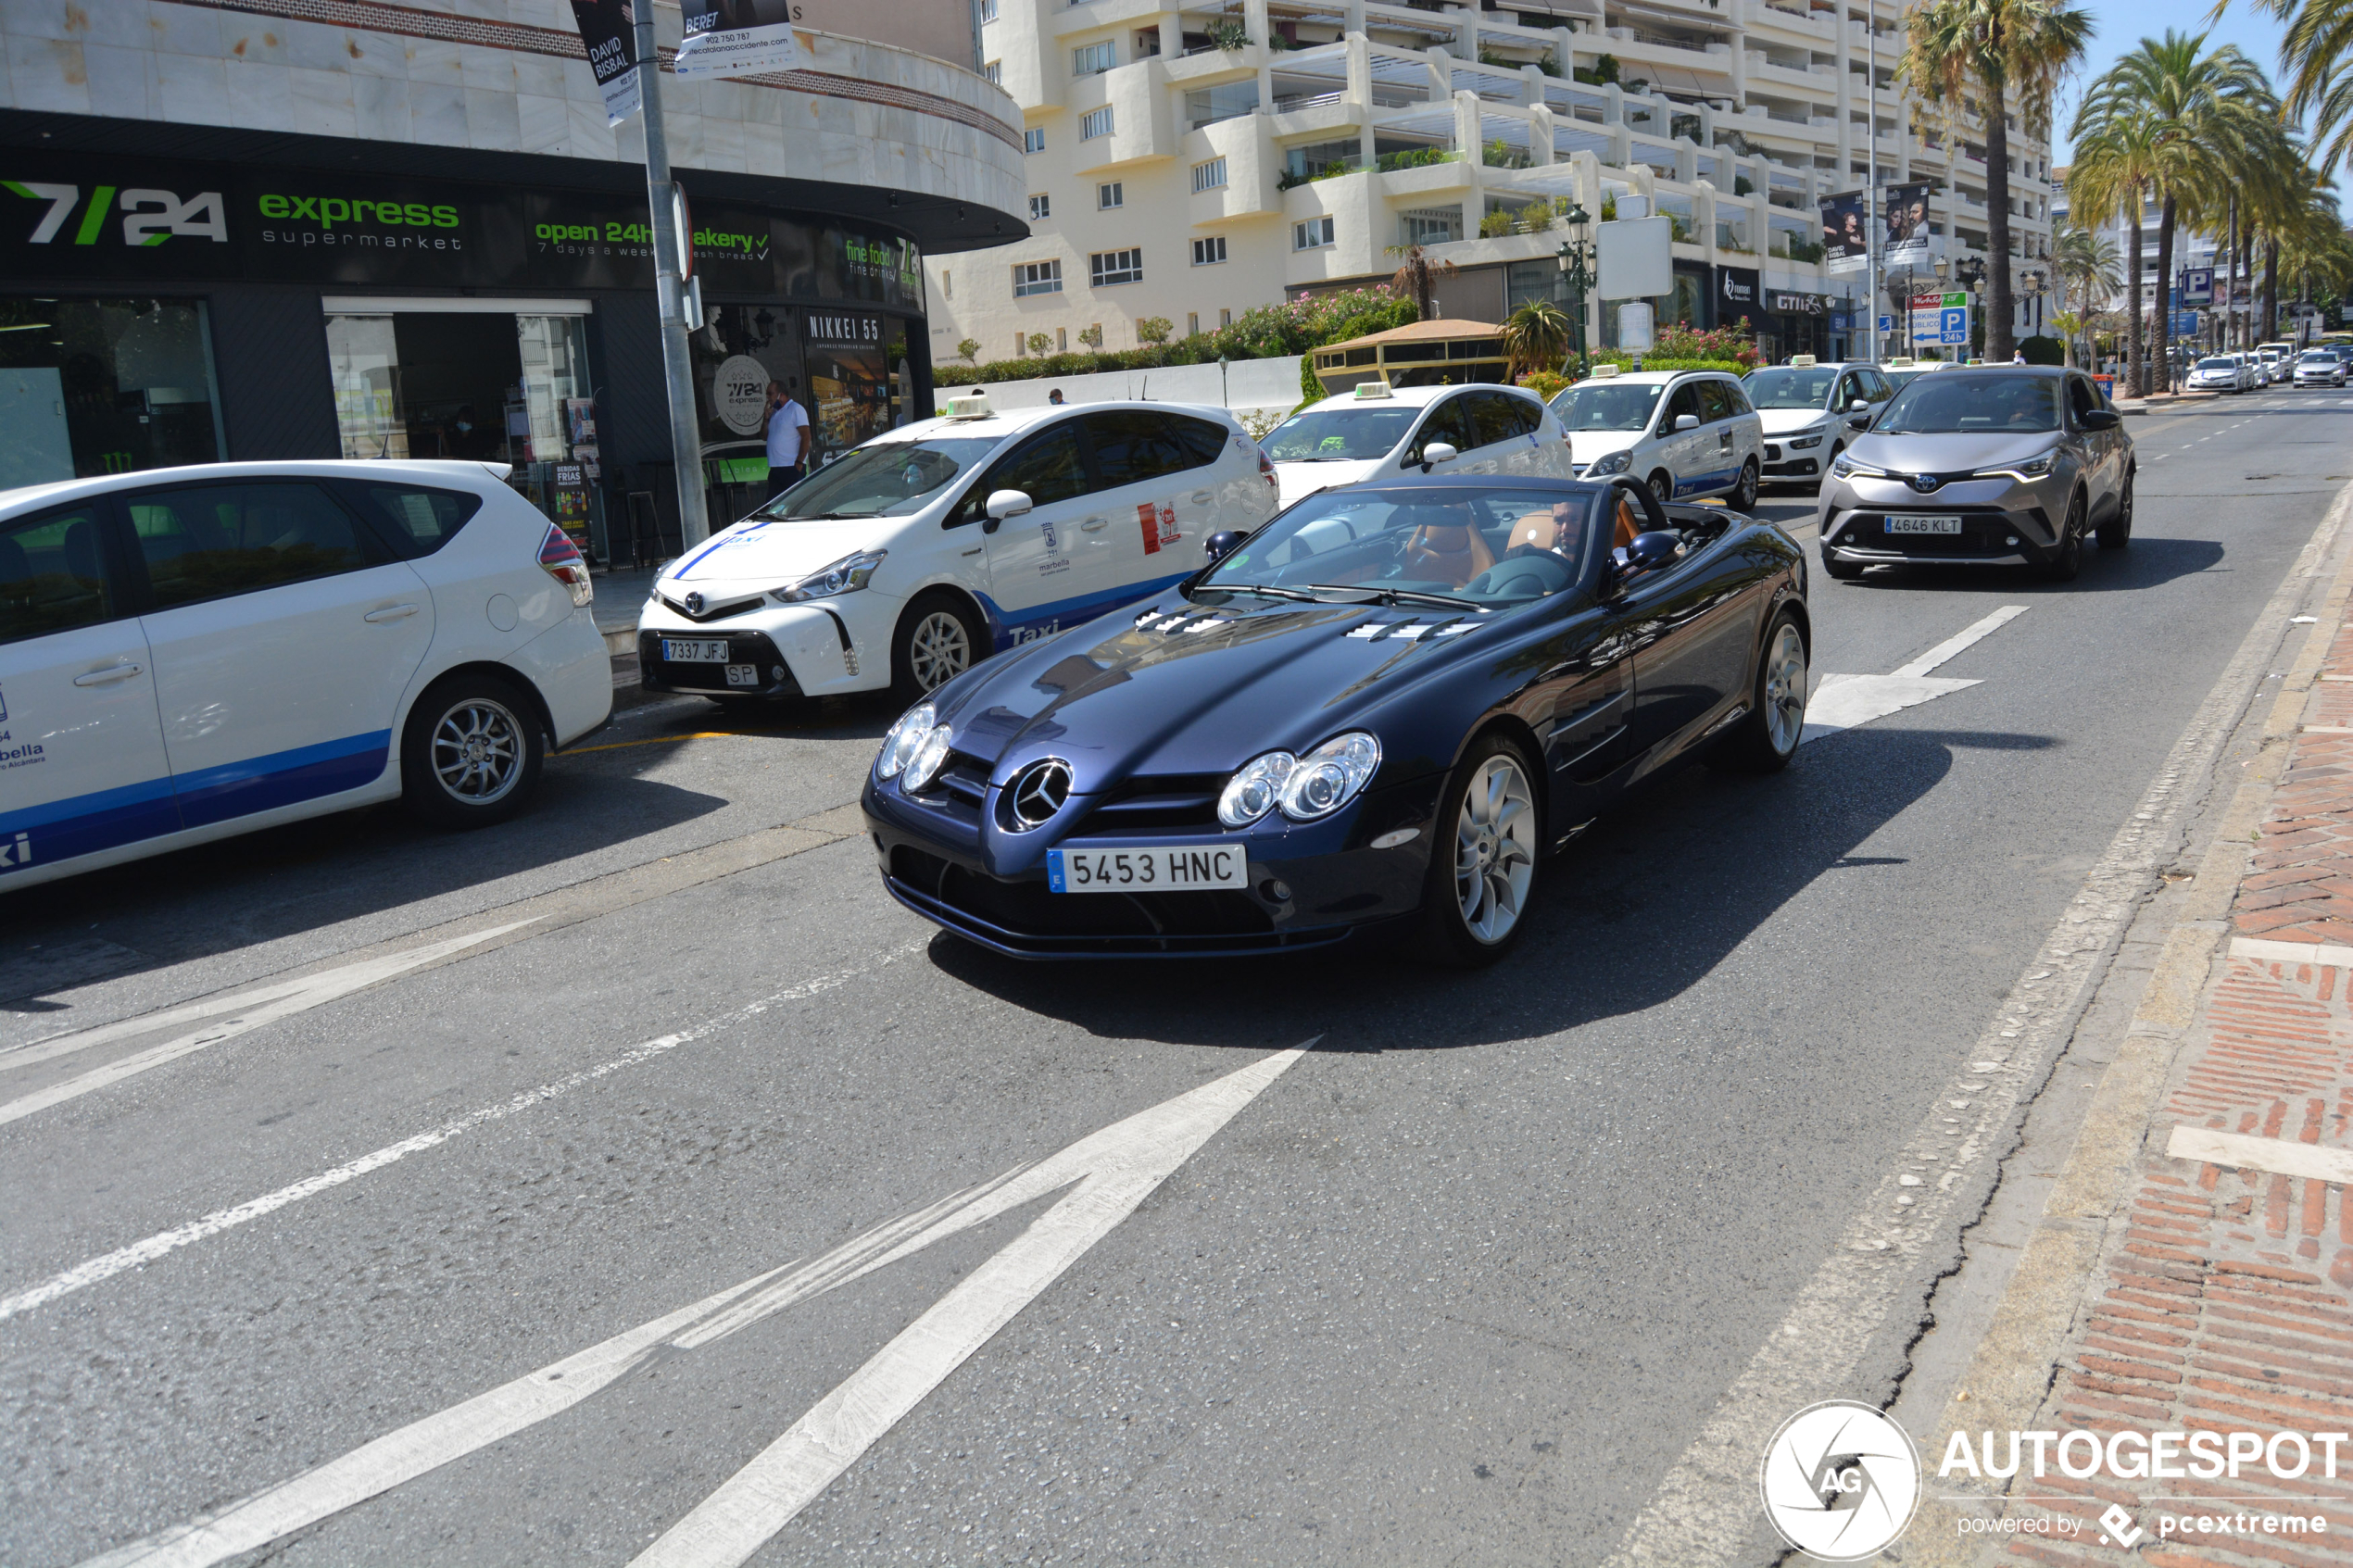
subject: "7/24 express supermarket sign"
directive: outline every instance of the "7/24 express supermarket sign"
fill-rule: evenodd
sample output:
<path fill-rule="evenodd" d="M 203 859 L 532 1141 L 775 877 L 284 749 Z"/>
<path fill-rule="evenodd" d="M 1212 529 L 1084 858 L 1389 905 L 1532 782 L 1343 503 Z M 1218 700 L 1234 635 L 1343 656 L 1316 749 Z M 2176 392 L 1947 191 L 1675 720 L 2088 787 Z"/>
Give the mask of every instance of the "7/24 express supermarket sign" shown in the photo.
<path fill-rule="evenodd" d="M 410 180 L 336 172 L 0 151 L 0 275 L 27 280 L 81 279 L 156 282 L 232 278 L 358 285 L 651 289 L 655 278 L 651 233 L 643 202 L 611 194 Z M 785 214 L 698 203 L 695 217 L 696 268 L 707 291 L 875 304 L 921 308 L 920 255 L 904 240 Z"/>

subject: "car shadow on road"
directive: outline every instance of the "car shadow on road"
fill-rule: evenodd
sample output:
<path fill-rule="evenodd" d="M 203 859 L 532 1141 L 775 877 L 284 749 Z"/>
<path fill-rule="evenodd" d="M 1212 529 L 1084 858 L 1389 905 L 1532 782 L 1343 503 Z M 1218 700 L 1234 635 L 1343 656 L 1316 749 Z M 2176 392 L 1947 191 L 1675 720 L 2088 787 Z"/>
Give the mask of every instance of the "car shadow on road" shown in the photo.
<path fill-rule="evenodd" d="M 2061 583 L 2045 581 L 2031 568 L 1992 568 L 1924 564 L 1872 568 L 1854 583 L 1833 583 L 1825 576 L 1817 577 L 1814 591 L 1914 589 L 1950 592 L 1973 591 L 1991 596 L 2063 596 L 2088 593 L 2144 591 L 2180 578 L 2215 570 L 2228 553 L 2221 542 L 2207 539 L 2135 536 L 2124 551 L 2086 549 L 2082 571 L 2074 581 Z"/>
<path fill-rule="evenodd" d="M 1987 732 L 1859 729 L 1815 743 L 1791 770 L 1763 780 L 1690 770 L 1635 795 L 1548 862 L 1518 949 L 1493 969 L 1467 974 L 1419 964 L 1408 947 L 1234 960 L 1029 963 L 1002 958 L 943 933 L 928 947 L 937 969 L 1012 1005 L 1113 1038 L 1254 1048 L 1319 1035 L 1327 1050 L 1424 1050 L 1539 1037 L 1660 1005 L 1708 976 L 1791 899 L 1826 874 L 1866 874 L 1892 858 L 1856 855 L 1857 847 L 1944 779 L 1959 749 L 2042 750 L 2063 744 L 2049 736 Z"/>

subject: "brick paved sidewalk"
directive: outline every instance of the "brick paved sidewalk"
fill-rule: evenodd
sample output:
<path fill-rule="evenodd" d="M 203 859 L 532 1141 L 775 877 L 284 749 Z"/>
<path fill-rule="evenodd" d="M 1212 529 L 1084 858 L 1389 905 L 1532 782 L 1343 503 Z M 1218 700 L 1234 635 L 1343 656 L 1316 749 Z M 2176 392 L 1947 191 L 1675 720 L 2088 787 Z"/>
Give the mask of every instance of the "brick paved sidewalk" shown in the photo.
<path fill-rule="evenodd" d="M 2142 1158 L 2129 1216 L 2113 1237 L 2033 1427 L 2057 1432 L 2173 1431 L 2353 1433 L 2353 630 L 2339 629 L 2323 661 L 2231 913 L 2231 940 L 2207 988 Z M 2071 1480 L 2059 1473 L 2011 1483 L 2011 1496 L 2048 1499 L 2042 1511 L 2083 1522 L 2073 1546 L 2014 1537 L 2006 1549 L 2015 1560 L 2082 1565 L 2119 1561 L 2096 1520 L 2114 1502 L 2131 1514 L 2135 1558 L 2162 1565 L 2353 1562 L 2353 1441 L 2340 1448 L 2335 1480 L 2325 1479 L 2317 1451 L 2304 1479 L 2276 1480 L 2259 1461 L 2211 1481 Z M 2158 1516 L 2292 1515 L 2326 1522 L 2323 1533 L 2158 1535 Z"/>

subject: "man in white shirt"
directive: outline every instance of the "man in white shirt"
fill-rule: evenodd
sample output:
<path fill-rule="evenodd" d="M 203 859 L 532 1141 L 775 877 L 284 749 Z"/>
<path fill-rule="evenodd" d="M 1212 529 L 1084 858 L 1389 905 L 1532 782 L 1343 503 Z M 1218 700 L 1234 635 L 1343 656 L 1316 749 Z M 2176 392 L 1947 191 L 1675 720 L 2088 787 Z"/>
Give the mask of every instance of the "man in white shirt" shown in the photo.
<path fill-rule="evenodd" d="M 785 383 L 772 379 L 768 386 L 768 409 L 765 435 L 769 470 L 768 491 L 772 496 L 801 480 L 805 473 L 805 462 L 812 436 L 807 412 L 789 395 Z"/>

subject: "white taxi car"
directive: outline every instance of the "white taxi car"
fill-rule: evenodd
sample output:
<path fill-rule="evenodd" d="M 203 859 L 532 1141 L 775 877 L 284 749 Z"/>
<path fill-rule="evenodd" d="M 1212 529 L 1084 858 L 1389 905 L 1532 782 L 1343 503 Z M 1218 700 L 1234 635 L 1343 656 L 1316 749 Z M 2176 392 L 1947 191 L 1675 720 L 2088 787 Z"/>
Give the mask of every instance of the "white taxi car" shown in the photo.
<path fill-rule="evenodd" d="M 1540 397 L 1520 388 L 1488 384 L 1395 388 L 1378 380 L 1297 411 L 1269 433 L 1262 444 L 1275 466 L 1280 505 L 1287 507 L 1308 494 L 1415 470 L 1453 475 L 1487 473 L 1571 479 L 1571 461 L 1565 433 Z"/>
<path fill-rule="evenodd" d="M 1628 473 L 1648 483 L 1663 503 L 1721 495 L 1734 509 L 1745 511 L 1755 505 L 1763 469 L 1763 423 L 1736 377 L 1714 370 L 1623 372 L 1604 364 L 1589 378 L 1554 395 L 1550 406 L 1567 433 L 1578 477 L 1601 478 Z"/>
<path fill-rule="evenodd" d="M 535 787 L 545 754 L 603 724 L 611 709 L 610 659 L 591 618 L 589 573 L 571 540 L 503 482 L 505 465 L 448 461 L 220 463 L 71 481 L 0 493 L 0 890 L 397 797 L 429 822 L 465 827 L 501 820 L 521 809 Z"/>
<path fill-rule="evenodd" d="M 1766 443 L 1762 476 L 1766 483 L 1793 482 L 1812 488 L 1856 433 L 1849 420 L 1875 413 L 1894 395 L 1894 388 L 1875 366 L 1862 362 L 1820 362 L 1811 356 L 1797 356 L 1785 366 L 1758 368 L 1743 378 L 1743 385 L 1762 420 Z"/>
<path fill-rule="evenodd" d="M 1274 474 L 1256 443 L 1223 408 L 1129 401 L 991 413 L 983 395 L 949 399 L 947 415 L 890 431 L 820 470 L 662 571 L 639 618 L 640 665 L 645 687 L 729 699 L 815 696 L 890 688 L 909 702 L 999 650 L 1064 629 L 1159 591 L 1205 564 L 1211 534 L 1255 529 L 1277 510 Z"/>

